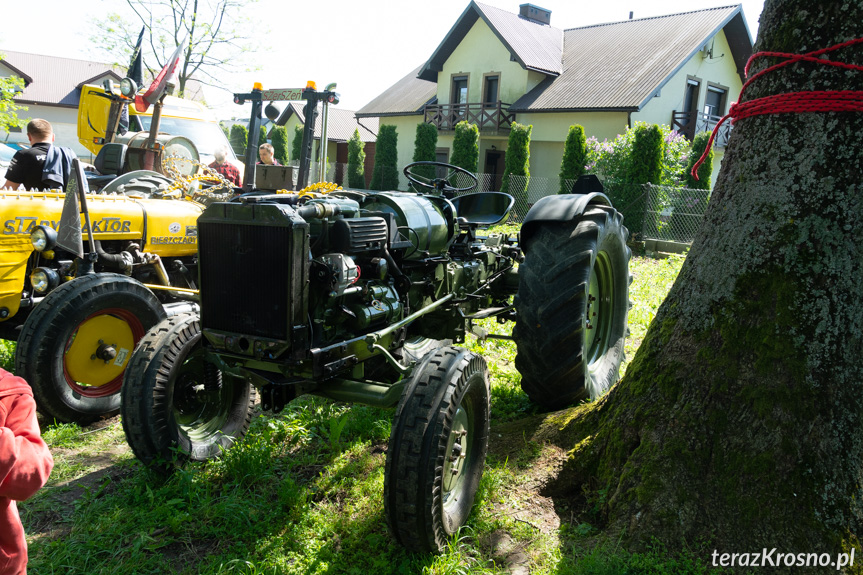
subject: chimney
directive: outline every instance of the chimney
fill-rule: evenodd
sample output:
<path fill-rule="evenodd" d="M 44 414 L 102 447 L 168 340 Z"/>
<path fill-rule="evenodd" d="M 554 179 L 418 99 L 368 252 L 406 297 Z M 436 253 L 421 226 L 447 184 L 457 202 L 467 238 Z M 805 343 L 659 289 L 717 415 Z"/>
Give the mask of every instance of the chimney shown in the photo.
<path fill-rule="evenodd" d="M 634 15 L 634 13 L 635 12 L 631 11 L 629 13 L 629 19 L 632 20 Z"/>
<path fill-rule="evenodd" d="M 551 11 L 528 3 L 520 4 L 520 11 L 519 13 L 520 17 L 532 22 L 538 23 L 539 24 L 550 25 L 550 17 Z"/>

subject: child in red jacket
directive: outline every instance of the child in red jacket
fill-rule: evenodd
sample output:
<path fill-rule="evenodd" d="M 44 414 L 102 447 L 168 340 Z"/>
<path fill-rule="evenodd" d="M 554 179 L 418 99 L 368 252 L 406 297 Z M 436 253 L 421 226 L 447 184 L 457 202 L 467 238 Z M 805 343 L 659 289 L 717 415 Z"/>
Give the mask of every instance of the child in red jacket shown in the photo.
<path fill-rule="evenodd" d="M 30 387 L 23 379 L 0 369 L 0 575 L 26 575 L 27 555 L 26 540 L 15 502 L 26 500 L 45 484 L 53 467 L 53 459 L 46 444 L 41 438 L 35 411 L 35 404 Z"/>

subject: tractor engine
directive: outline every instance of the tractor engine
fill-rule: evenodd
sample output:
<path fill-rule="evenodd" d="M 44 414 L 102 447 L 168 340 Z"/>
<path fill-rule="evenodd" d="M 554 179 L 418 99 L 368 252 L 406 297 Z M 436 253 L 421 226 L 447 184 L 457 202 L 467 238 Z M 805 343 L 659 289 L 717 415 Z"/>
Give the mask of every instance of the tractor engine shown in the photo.
<path fill-rule="evenodd" d="M 211 349 L 229 363 L 264 372 L 272 384 L 274 371 L 289 380 L 319 381 L 351 369 L 352 377 L 358 377 L 357 365 L 379 354 L 362 340 L 364 335 L 381 330 L 431 306 L 413 322 L 380 337 L 383 349 L 397 351 L 408 336 L 463 341 L 466 321 L 470 314 L 497 304 L 503 306 L 518 284 L 512 264 L 518 250 L 500 236 L 478 241 L 470 228 L 461 230 L 453 204 L 442 197 L 386 192 L 341 191 L 318 197 L 284 194 L 244 198 L 243 202 L 219 203 L 209 206 L 198 221 L 202 329 Z M 447 305 L 433 305 L 449 294 Z"/>

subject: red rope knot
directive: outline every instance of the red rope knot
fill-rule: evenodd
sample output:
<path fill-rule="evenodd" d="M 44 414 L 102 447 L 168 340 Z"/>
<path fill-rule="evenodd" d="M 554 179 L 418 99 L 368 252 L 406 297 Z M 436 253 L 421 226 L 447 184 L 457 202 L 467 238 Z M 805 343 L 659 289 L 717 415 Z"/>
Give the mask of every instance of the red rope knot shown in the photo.
<path fill-rule="evenodd" d="M 759 72 L 747 80 L 742 87 L 737 102 L 731 105 L 728 113 L 719 120 L 713 130 L 707 145 L 702 155 L 692 168 L 691 175 L 698 181 L 697 171 L 708 155 L 716 135 L 721 125 L 731 117 L 732 124 L 743 118 L 760 115 L 790 113 L 833 112 L 863 112 L 863 91 L 812 91 L 787 93 L 764 97 L 741 103 L 744 92 L 751 83 L 765 74 L 798 62 L 809 62 L 848 70 L 863 71 L 863 66 L 855 65 L 822 58 L 824 54 L 853 45 L 863 43 L 863 37 L 804 54 L 795 54 L 779 52 L 760 52 L 752 55 L 745 66 L 745 73 L 748 78 L 751 63 L 757 58 L 764 57 L 786 58 L 785 60 Z"/>

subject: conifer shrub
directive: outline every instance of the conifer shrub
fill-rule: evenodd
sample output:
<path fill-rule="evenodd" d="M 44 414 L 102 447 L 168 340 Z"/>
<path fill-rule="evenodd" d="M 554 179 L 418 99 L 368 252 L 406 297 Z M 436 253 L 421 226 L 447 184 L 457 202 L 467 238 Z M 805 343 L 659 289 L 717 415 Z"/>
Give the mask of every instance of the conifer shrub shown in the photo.
<path fill-rule="evenodd" d="M 686 188 L 710 190 L 711 178 L 713 167 L 714 152 L 712 148 L 706 158 L 699 168 L 697 173 L 699 178 L 697 181 L 690 173 L 695 164 L 702 155 L 708 144 L 710 137 L 710 132 L 701 132 L 695 135 L 692 143 L 687 166 L 684 173 Z"/>
<path fill-rule="evenodd" d="M 527 190 L 529 179 L 529 148 L 532 125 L 523 125 L 513 121 L 509 137 L 505 160 L 505 166 L 501 189 L 516 198 L 516 207 L 524 211 L 528 206 Z"/>
<path fill-rule="evenodd" d="M 479 130 L 477 125 L 469 123 L 466 121 L 461 121 L 456 124 L 453 145 L 453 151 L 449 163 L 462 168 L 472 173 L 476 173 L 478 168 L 479 148 Z"/>
<path fill-rule="evenodd" d="M 288 146 L 288 140 L 287 129 L 283 126 L 276 126 L 271 133 L 272 144 L 274 148 L 274 154 L 277 161 L 283 165 L 287 165 L 289 161 Z"/>
<path fill-rule="evenodd" d="M 438 129 L 432 124 L 422 123 L 417 125 L 415 143 L 415 148 L 413 158 L 413 162 L 426 161 L 435 161 L 438 135 Z M 411 170 L 417 175 L 430 180 L 435 177 L 435 168 L 431 166 L 419 166 Z"/>
<path fill-rule="evenodd" d="M 376 143 L 375 161 L 370 186 L 371 190 L 396 190 L 399 184 L 398 171 L 397 144 L 397 131 L 395 125 L 380 125 Z"/>
<path fill-rule="evenodd" d="M 560 194 L 565 194 L 569 193 L 571 189 L 571 185 L 568 181 L 575 180 L 585 173 L 585 168 L 587 160 L 586 138 L 583 126 L 575 124 L 569 127 L 568 134 L 564 146 L 564 150 L 559 177 L 560 179 Z"/>
<path fill-rule="evenodd" d="M 298 162 L 301 160 L 301 156 L 303 132 L 303 124 L 297 124 L 294 128 L 293 138 L 291 144 L 291 150 L 290 157 L 294 162 Z"/>
<path fill-rule="evenodd" d="M 246 126 L 241 124 L 235 124 L 231 126 L 230 137 L 230 143 L 236 155 L 240 157 L 244 157 L 246 147 L 248 139 L 248 130 Z"/>
<path fill-rule="evenodd" d="M 354 133 L 348 141 L 347 183 L 349 188 L 358 188 L 362 189 L 366 187 L 364 171 L 365 157 L 364 144 L 361 139 L 358 129 L 355 129 Z"/>

